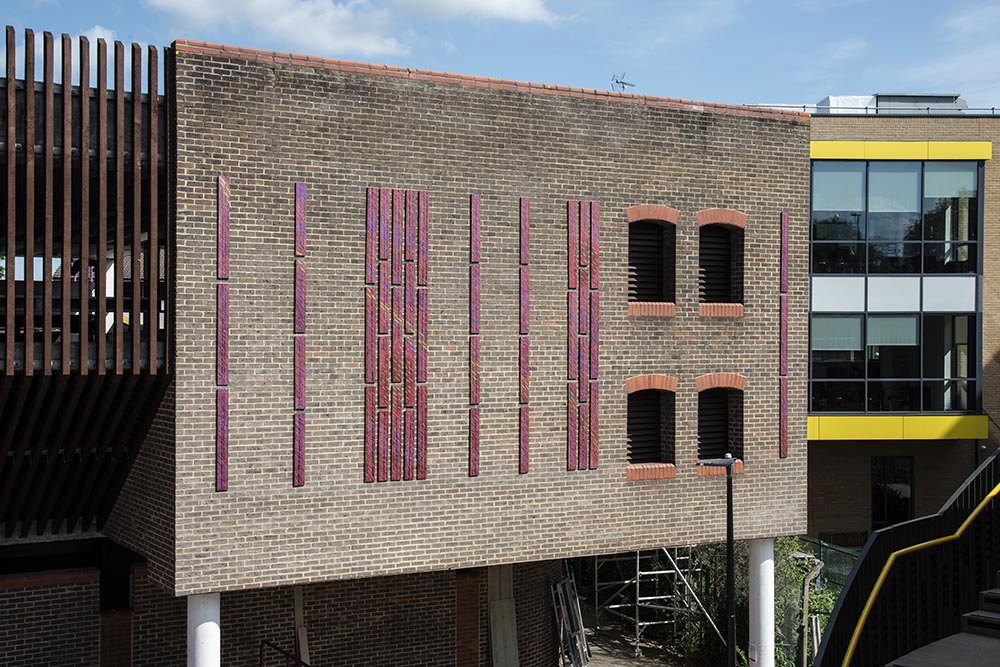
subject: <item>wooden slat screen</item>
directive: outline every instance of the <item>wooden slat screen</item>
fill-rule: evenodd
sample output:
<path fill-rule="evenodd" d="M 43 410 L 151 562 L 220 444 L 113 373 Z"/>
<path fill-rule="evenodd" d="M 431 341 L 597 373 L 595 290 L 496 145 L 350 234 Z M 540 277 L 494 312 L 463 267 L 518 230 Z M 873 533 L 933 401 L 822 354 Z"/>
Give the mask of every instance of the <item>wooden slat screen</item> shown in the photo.
<path fill-rule="evenodd" d="M 628 394 L 627 419 L 627 440 L 628 460 L 630 464 L 661 462 L 663 449 L 661 438 L 661 391 L 654 389 L 649 389 Z"/>
<path fill-rule="evenodd" d="M 698 459 L 723 458 L 729 449 L 729 407 L 728 394 L 730 390 L 723 388 L 714 388 L 700 392 L 698 400 Z"/>
<path fill-rule="evenodd" d="M 664 245 L 663 241 L 664 227 L 655 221 L 641 221 L 629 224 L 628 279 L 628 300 L 633 301 L 664 302 Z"/>
<path fill-rule="evenodd" d="M 733 276 L 733 231 L 722 225 L 708 225 L 700 228 L 699 251 L 699 283 L 700 301 L 704 303 L 734 303 Z"/>

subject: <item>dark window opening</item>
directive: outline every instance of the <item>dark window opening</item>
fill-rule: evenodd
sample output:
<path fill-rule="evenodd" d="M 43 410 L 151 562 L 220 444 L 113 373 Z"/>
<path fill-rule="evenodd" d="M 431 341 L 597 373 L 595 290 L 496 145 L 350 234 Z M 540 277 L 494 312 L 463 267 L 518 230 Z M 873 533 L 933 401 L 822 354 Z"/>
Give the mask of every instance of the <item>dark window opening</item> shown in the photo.
<path fill-rule="evenodd" d="M 743 392 L 735 389 L 715 388 L 699 392 L 698 413 L 698 459 L 722 458 L 729 452 L 735 458 L 743 458 Z"/>
<path fill-rule="evenodd" d="M 675 441 L 674 395 L 672 392 L 649 389 L 628 394 L 627 436 L 628 460 L 629 464 L 648 463 L 674 463 Z"/>
<path fill-rule="evenodd" d="M 876 530 L 912 519 L 913 515 L 913 488 L 912 457 L 872 457 L 871 480 L 872 506 L 872 529 Z"/>
<path fill-rule="evenodd" d="M 723 225 L 707 225 L 700 228 L 699 237 L 699 287 L 700 303 L 743 303 L 743 230 Z"/>
<path fill-rule="evenodd" d="M 676 233 L 675 226 L 671 224 L 662 224 L 655 221 L 644 220 L 629 224 L 628 297 L 630 301 L 655 302 L 675 302 L 675 249 Z"/>

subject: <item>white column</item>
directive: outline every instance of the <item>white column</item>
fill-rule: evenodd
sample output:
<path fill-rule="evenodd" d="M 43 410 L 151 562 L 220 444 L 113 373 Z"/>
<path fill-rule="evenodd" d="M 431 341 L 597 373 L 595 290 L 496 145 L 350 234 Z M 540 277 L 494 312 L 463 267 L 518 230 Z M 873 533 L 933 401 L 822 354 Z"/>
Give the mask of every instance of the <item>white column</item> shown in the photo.
<path fill-rule="evenodd" d="M 753 539 L 750 543 L 749 560 L 749 592 L 750 620 L 749 655 L 751 667 L 775 667 L 775 618 L 774 614 L 775 600 L 774 539 Z"/>
<path fill-rule="evenodd" d="M 187 597 L 187 667 L 221 667 L 220 593 L 210 593 L 208 594 L 192 595 Z"/>

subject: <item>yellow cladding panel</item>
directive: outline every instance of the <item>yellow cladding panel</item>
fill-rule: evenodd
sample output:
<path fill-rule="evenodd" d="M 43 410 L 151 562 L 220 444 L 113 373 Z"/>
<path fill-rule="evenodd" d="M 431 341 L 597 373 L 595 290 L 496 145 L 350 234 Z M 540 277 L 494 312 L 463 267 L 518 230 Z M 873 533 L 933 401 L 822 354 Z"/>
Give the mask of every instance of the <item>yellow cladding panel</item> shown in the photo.
<path fill-rule="evenodd" d="M 928 159 L 928 142 L 924 141 L 864 141 L 865 159 L 870 160 L 923 160 Z"/>
<path fill-rule="evenodd" d="M 984 415 L 913 415 L 904 417 L 904 438 L 909 440 L 928 439 L 986 439 L 988 434 L 988 417 Z"/>
<path fill-rule="evenodd" d="M 990 160 L 992 156 L 992 141 L 942 141 L 940 142 L 928 142 L 928 159 L 933 160 Z"/>
<path fill-rule="evenodd" d="M 889 160 L 989 160 L 992 156 L 992 143 L 988 141 L 856 141 L 819 140 L 810 142 L 811 159 Z"/>
<path fill-rule="evenodd" d="M 811 141 L 810 147 L 811 159 L 864 159 L 864 141 Z"/>
<path fill-rule="evenodd" d="M 858 416 L 820 416 L 820 435 L 822 440 L 891 440 L 903 438 L 903 416 L 887 416 L 862 415 Z"/>
<path fill-rule="evenodd" d="M 817 440 L 821 439 L 820 430 L 820 417 L 810 416 L 807 420 L 807 440 Z"/>

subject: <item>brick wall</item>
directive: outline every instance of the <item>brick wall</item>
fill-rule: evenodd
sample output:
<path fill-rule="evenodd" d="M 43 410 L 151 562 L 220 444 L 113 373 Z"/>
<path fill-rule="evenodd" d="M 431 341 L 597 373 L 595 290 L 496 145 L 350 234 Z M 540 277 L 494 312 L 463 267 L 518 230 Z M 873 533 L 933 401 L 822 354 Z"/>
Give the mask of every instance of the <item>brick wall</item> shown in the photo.
<path fill-rule="evenodd" d="M 736 485 L 737 535 L 740 539 L 805 530 L 805 378 L 808 128 L 804 118 L 744 110 L 698 111 L 692 106 L 530 93 L 329 69 L 265 63 L 187 45 L 177 52 L 178 152 L 175 576 L 172 590 L 181 594 L 466 567 L 722 540 L 724 485 L 696 477 L 696 376 L 733 370 L 748 377 L 744 418 L 747 470 Z M 427 190 L 430 198 L 430 322 L 428 480 L 416 482 L 363 484 L 363 414 L 365 191 L 369 185 Z M 601 469 L 584 473 L 566 472 L 566 200 L 587 199 L 601 202 Z M 677 315 L 669 319 L 627 316 L 627 206 L 660 203 L 677 208 Z M 678 376 L 676 480 L 626 482 L 625 378 L 645 372 Z M 696 212 L 717 206 L 746 212 L 746 313 L 736 320 L 698 316 Z M 214 492 L 215 265 L 216 175 L 231 175 L 229 491 Z M 293 183 L 298 180 L 308 186 L 308 412 L 305 486 L 291 487 Z M 468 478 L 468 196 L 482 194 L 481 431 L 480 476 Z M 531 197 L 531 471 L 517 474 L 518 197 Z M 779 211 L 791 213 L 790 457 L 778 459 L 778 303 Z"/>
<path fill-rule="evenodd" d="M 7 667 L 36 667 L 40 665 L 93 667 L 98 664 L 100 630 L 99 573 L 95 568 L 22 575 L 6 575 L 0 578 L 0 663 Z"/>

